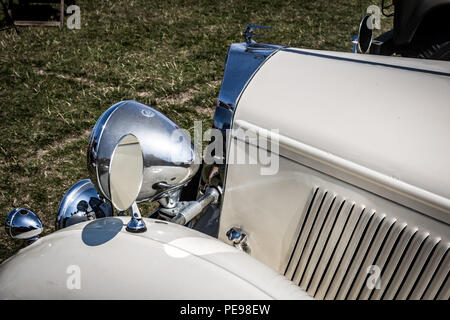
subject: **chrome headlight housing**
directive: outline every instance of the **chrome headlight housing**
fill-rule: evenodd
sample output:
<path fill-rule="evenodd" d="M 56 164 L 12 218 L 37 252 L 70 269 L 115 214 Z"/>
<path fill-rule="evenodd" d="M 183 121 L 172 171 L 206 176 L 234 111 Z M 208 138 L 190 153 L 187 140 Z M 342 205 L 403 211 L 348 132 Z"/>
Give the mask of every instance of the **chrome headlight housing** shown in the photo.
<path fill-rule="evenodd" d="M 201 162 L 200 156 L 189 136 L 189 134 L 160 112 L 146 105 L 133 101 L 123 101 L 114 105 L 102 114 L 96 123 L 90 136 L 87 154 L 87 165 L 91 180 L 101 194 L 111 201 L 111 192 L 110 177 L 111 161 L 115 149 L 123 137 L 130 134 L 135 136 L 139 142 L 142 151 L 143 163 L 143 178 L 141 187 L 135 202 L 149 201 L 168 196 L 173 191 L 181 188 L 188 183 L 198 170 Z"/>

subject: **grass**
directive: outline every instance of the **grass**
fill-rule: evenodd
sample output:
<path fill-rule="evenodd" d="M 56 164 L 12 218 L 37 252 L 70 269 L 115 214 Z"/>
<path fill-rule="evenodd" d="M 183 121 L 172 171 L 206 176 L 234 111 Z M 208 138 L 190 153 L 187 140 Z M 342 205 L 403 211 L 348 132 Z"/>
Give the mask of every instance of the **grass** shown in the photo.
<path fill-rule="evenodd" d="M 380 5 L 380 1 L 271 0 L 267 1 L 154 1 L 142 0 L 120 1 L 84 1 L 76 1 L 81 10 L 81 30 L 46 27 L 20 27 L 20 35 L 11 29 L 0 32 L 0 222 L 4 221 L 9 211 L 18 206 L 29 208 L 39 215 L 45 226 L 45 235 L 54 231 L 54 221 L 62 195 L 74 182 L 88 177 L 86 166 L 86 150 L 89 133 L 98 117 L 110 106 L 120 100 L 133 99 L 152 106 L 163 112 L 185 129 L 192 128 L 194 120 L 203 120 L 204 131 L 210 126 L 223 72 L 224 61 L 229 44 L 243 41 L 241 34 L 247 23 L 272 26 L 276 29 L 265 33 L 264 42 L 300 47 L 342 51 L 351 51 L 350 36 L 357 34 L 359 22 L 370 4 Z M 0 232 L 0 261 L 12 255 L 22 244 L 9 239 L 4 232 Z M 387 30 L 392 23 L 391 19 L 382 18 L 383 29 Z"/>

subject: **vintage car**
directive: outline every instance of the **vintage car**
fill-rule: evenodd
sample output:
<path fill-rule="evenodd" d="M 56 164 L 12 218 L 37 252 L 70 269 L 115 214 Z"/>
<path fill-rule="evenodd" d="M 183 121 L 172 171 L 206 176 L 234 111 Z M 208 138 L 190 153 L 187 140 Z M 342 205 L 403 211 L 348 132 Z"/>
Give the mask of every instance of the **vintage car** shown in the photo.
<path fill-rule="evenodd" d="M 106 110 L 93 128 L 87 150 L 88 179 L 76 183 L 63 197 L 56 219 L 57 232 L 38 238 L 43 226 L 36 214 L 25 208 L 14 209 L 7 218 L 6 231 L 14 238 L 27 240 L 29 244 L 0 265 L 0 298 L 17 299 L 356 299 L 450 299 L 450 142 L 450 63 L 442 61 L 312 50 L 257 43 L 252 38 L 256 26 L 249 26 L 244 34 L 246 42 L 232 44 L 228 52 L 208 148 L 203 152 L 189 134 L 157 110 L 135 101 L 121 101 Z M 144 202 L 158 203 L 159 209 L 150 213 L 141 209 Z"/>

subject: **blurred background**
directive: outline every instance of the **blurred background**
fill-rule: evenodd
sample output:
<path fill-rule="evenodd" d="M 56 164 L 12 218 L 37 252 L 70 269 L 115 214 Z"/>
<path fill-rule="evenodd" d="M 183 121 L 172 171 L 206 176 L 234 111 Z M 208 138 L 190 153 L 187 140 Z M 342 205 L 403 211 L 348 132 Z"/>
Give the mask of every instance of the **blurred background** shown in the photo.
<path fill-rule="evenodd" d="M 111 105 L 122 100 L 133 99 L 151 106 L 163 112 L 185 129 L 192 130 L 195 120 L 203 120 L 203 129 L 210 127 L 221 82 L 226 54 L 231 43 L 243 41 L 242 32 L 248 23 L 274 27 L 256 41 L 297 47 L 351 52 L 352 48 L 350 37 L 357 35 L 359 24 L 369 5 L 381 5 L 381 0 L 360 0 L 328 1 L 324 0 L 212 1 L 85 0 L 73 2 L 80 8 L 80 29 L 69 29 L 65 23 L 70 15 L 66 13 L 64 27 L 25 27 L 9 28 L 4 10 L 0 12 L 0 131 L 0 223 L 2 227 L 9 211 L 18 206 L 30 209 L 39 215 L 44 224 L 44 235 L 53 231 L 60 200 L 69 187 L 78 180 L 88 178 L 86 166 L 86 149 L 90 132 L 98 117 Z M 0 262 L 12 255 L 23 244 L 10 240 L 2 229 L 0 233 Z M 377 35 L 392 28 L 392 19 L 382 17 Z M 58 21 L 58 15 L 48 17 Z"/>

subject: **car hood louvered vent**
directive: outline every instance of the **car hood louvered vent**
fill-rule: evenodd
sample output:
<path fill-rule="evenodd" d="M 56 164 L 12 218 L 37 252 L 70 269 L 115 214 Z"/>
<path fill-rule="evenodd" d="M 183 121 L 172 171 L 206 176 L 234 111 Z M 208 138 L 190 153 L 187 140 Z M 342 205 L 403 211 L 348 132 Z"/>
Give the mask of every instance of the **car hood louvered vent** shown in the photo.
<path fill-rule="evenodd" d="M 381 213 L 351 201 L 330 191 L 315 188 L 300 222 L 299 233 L 285 271 L 285 276 L 317 299 L 449 299 L 450 293 L 449 275 L 450 265 L 449 249 L 450 243 L 442 240 L 439 234 L 432 234 L 386 213 Z"/>

